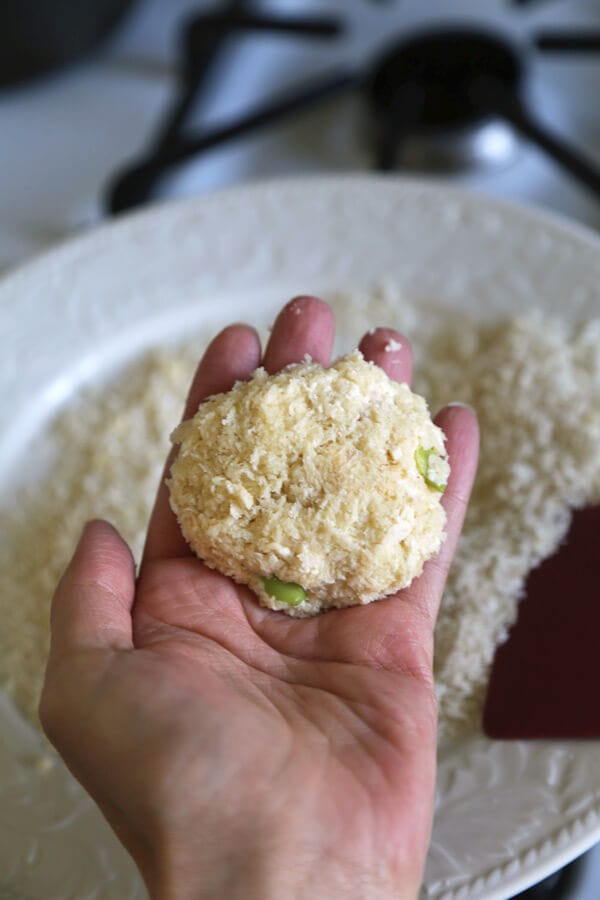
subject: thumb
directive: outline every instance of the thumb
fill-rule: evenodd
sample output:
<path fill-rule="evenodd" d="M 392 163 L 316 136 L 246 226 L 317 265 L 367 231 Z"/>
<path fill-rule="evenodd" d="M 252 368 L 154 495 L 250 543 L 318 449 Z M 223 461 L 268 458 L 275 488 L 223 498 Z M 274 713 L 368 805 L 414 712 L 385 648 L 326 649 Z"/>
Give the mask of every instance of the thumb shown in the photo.
<path fill-rule="evenodd" d="M 132 556 L 128 546 L 113 527 L 105 521 L 95 520 L 86 525 L 74 554 L 56 590 L 51 606 L 51 645 L 49 667 L 70 654 L 87 649 L 110 650 L 129 649 L 133 648 L 131 612 L 135 590 L 135 569 Z"/>

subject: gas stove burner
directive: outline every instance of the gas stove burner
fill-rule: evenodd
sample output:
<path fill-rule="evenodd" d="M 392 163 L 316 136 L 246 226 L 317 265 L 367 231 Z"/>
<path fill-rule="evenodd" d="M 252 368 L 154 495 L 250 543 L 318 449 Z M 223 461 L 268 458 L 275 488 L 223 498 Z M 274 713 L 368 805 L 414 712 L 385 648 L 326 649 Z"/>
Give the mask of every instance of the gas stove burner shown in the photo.
<path fill-rule="evenodd" d="M 490 94 L 500 91 L 517 97 L 523 87 L 524 61 L 520 53 L 507 42 L 484 31 L 448 27 L 423 33 L 391 47 L 377 65 L 368 88 L 368 98 L 374 117 L 377 147 L 378 168 L 384 170 L 398 167 L 422 170 L 449 170 L 503 166 L 513 161 L 519 142 L 513 128 L 496 115 L 489 101 Z"/>
<path fill-rule="evenodd" d="M 114 214 L 150 200 L 160 180 L 176 166 L 203 153 L 290 118 L 344 92 L 355 91 L 365 97 L 373 115 L 376 146 L 373 163 L 380 171 L 394 168 L 443 169 L 498 167 L 512 162 L 520 139 L 530 142 L 584 186 L 600 197 L 600 167 L 540 119 L 529 105 L 525 85 L 528 59 L 535 53 L 600 53 L 600 31 L 564 29 L 539 31 L 525 36 L 518 46 L 485 29 L 448 27 L 431 29 L 396 42 L 365 71 L 353 67 L 339 68 L 267 102 L 224 124 L 190 132 L 185 125 L 191 109 L 207 88 L 219 53 L 230 37 L 242 34 L 269 34 L 304 40 L 334 41 L 343 39 L 346 23 L 340 18 L 279 15 L 247 10 L 247 0 L 227 0 L 217 11 L 193 17 L 182 30 L 180 88 L 146 156 L 114 179 L 107 192 L 107 208 Z M 531 0 L 518 0 L 519 5 L 527 5 Z"/>

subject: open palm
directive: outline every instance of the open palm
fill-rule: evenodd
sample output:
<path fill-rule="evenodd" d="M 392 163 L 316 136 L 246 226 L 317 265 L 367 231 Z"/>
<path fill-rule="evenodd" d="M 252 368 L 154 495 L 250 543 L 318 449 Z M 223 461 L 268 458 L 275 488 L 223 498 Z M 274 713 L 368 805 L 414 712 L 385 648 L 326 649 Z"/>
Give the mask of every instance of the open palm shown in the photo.
<path fill-rule="evenodd" d="M 452 472 L 444 502 L 449 520 L 444 548 L 409 589 L 379 603 L 333 611 L 310 619 L 295 619 L 259 607 L 251 592 L 205 566 L 189 552 L 170 509 L 165 485 L 160 486 L 137 585 L 129 549 L 109 525 L 97 521 L 87 528 L 53 602 L 52 646 L 41 710 L 44 727 L 72 770 L 92 795 L 139 866 L 153 897 L 175 900 L 204 897 L 415 897 L 420 882 L 430 833 L 435 775 L 436 710 L 432 673 L 433 628 L 446 575 L 460 528 L 476 465 L 478 429 L 472 412 L 452 405 L 436 418 L 446 434 Z M 262 363 L 271 372 L 309 355 L 328 365 L 335 330 L 331 310 L 316 298 L 298 298 L 284 308 L 275 324 Z M 253 329 L 235 324 L 216 337 L 201 361 L 187 402 L 187 417 L 207 395 L 226 390 L 261 364 L 260 343 Z M 406 339 L 387 328 L 367 334 L 360 345 L 364 355 L 399 380 L 410 381 L 412 360 Z M 391 337 L 402 347 L 389 352 Z"/>

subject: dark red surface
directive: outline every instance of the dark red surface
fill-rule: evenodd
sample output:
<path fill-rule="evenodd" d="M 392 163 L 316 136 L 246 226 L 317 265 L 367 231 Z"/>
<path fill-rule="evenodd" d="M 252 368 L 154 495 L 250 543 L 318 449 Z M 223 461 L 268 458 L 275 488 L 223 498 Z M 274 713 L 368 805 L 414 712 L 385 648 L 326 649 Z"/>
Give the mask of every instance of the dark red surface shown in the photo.
<path fill-rule="evenodd" d="M 536 738 L 600 738 L 600 505 L 575 511 L 567 537 L 555 554 L 530 573 L 526 585 L 526 594 L 519 606 L 518 620 L 511 630 L 507 641 L 498 648 L 492 669 L 484 711 L 483 728 L 487 736 L 498 739 Z"/>

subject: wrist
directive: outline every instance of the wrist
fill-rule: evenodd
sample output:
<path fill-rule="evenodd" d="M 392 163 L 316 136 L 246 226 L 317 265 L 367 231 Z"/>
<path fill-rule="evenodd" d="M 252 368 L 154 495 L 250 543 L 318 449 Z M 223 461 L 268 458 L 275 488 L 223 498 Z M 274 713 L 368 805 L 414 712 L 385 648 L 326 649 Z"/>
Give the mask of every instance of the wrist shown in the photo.
<path fill-rule="evenodd" d="M 149 887 L 152 900 L 218 900 L 279 900 L 283 897 L 293 900 L 339 900 L 362 900 L 367 896 L 372 900 L 417 900 L 421 876 L 413 871 L 380 872 L 364 871 L 356 861 L 324 859 L 316 859 L 309 863 L 300 853 L 282 854 L 279 846 L 268 850 L 263 846 L 244 852 L 221 853 L 212 858 L 205 854 L 194 854 L 194 861 L 174 860 L 164 864 L 155 884 Z"/>
<path fill-rule="evenodd" d="M 280 848 L 260 841 L 255 835 L 242 834 L 236 829 L 236 836 L 217 836 L 213 833 L 200 836 L 194 841 L 188 834 L 171 840 L 162 846 L 157 856 L 156 876 L 149 887 L 152 900 L 213 900 L 267 900 L 295 895 L 280 882 Z"/>

